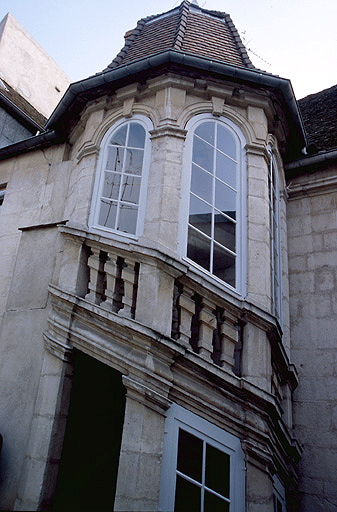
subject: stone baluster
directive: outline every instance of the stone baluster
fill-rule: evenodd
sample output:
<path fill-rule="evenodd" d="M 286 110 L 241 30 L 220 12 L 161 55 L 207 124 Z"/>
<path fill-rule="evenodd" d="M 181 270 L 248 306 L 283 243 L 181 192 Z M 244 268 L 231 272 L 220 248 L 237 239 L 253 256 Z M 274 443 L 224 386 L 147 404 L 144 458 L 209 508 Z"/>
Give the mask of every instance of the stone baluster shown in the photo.
<path fill-rule="evenodd" d="M 104 265 L 104 271 L 106 275 L 106 288 L 105 292 L 106 300 L 100 305 L 105 309 L 109 311 L 114 311 L 114 297 L 116 286 L 116 279 L 118 274 L 117 259 L 117 255 L 110 253 L 108 253 L 108 257 Z"/>
<path fill-rule="evenodd" d="M 123 316 L 131 318 L 135 318 L 135 288 L 136 282 L 138 277 L 135 271 L 135 260 L 127 259 L 124 266 L 122 270 L 122 279 L 124 283 L 124 293 L 122 301 L 124 306 L 119 313 Z"/>
<path fill-rule="evenodd" d="M 177 341 L 179 342 L 187 348 L 190 348 L 191 328 L 192 318 L 195 313 L 195 303 L 191 298 L 194 292 L 190 289 L 184 286 L 183 290 L 178 299 L 177 303 L 179 311 L 179 336 Z"/>
<path fill-rule="evenodd" d="M 213 347 L 212 343 L 213 339 L 213 332 L 216 327 L 216 317 L 214 313 L 215 305 L 208 301 L 202 298 L 201 309 L 199 315 L 199 324 L 200 322 L 199 337 L 198 344 L 199 354 L 205 358 L 211 360 L 211 356 L 213 351 Z"/>
<path fill-rule="evenodd" d="M 220 327 L 221 343 L 220 365 L 230 371 L 234 370 L 233 369 L 234 363 L 234 353 L 235 345 L 238 341 L 239 334 L 236 317 L 233 316 L 227 313 L 225 313 L 226 316 Z"/>
<path fill-rule="evenodd" d="M 91 254 L 88 259 L 88 263 L 90 274 L 89 287 L 89 292 L 85 297 L 86 300 L 93 302 L 96 304 L 100 304 L 102 300 L 102 296 L 104 291 L 103 282 L 104 284 L 104 264 L 103 260 L 100 256 L 100 250 L 95 248 L 91 248 Z"/>

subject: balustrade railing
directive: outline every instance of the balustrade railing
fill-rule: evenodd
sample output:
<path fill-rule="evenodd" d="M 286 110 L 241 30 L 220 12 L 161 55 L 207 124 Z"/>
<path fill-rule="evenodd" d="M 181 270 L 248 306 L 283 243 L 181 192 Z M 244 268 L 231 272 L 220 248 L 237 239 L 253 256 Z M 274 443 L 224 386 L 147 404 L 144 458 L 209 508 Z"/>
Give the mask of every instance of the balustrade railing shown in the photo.
<path fill-rule="evenodd" d="M 114 252 L 106 252 L 94 247 L 90 248 L 91 253 L 88 258 L 89 275 L 88 292 L 85 297 L 85 299 L 95 303 L 109 311 L 114 312 L 126 317 L 135 318 L 135 313 L 137 296 L 139 269 L 139 263 L 131 256 L 126 258 L 118 255 Z"/>
<path fill-rule="evenodd" d="M 194 292 L 190 286 L 183 284 L 177 280 L 175 284 L 173 300 L 172 329 L 172 337 L 204 358 L 211 361 L 220 366 L 232 370 L 235 362 L 234 354 L 236 345 L 239 340 L 240 328 L 240 324 L 238 316 L 227 310 L 224 304 L 219 304 L 215 299 L 211 300 Z"/>
<path fill-rule="evenodd" d="M 83 297 L 88 301 L 111 313 L 131 319 L 152 330 L 156 337 L 171 338 L 188 352 L 189 356 L 194 353 L 202 360 L 242 378 L 250 384 L 274 395 L 286 410 L 291 425 L 291 394 L 297 383 L 296 373 L 289 361 L 281 342 L 280 334 L 268 313 L 249 303 L 233 298 L 219 288 L 203 279 L 185 264 L 155 249 L 119 242 L 113 245 L 88 237 L 80 242 L 80 234 L 69 228 L 62 228 L 68 240 L 75 240 L 75 244 L 69 243 L 65 246 L 66 270 L 61 276 L 59 283 L 60 288 Z M 74 276 L 69 287 L 69 274 Z M 69 272 L 70 261 L 74 272 Z"/>
<path fill-rule="evenodd" d="M 183 282 L 176 278 L 173 289 L 173 297 L 168 297 L 168 305 L 173 303 L 172 314 L 172 325 L 171 336 L 186 348 L 192 350 L 203 358 L 212 362 L 219 366 L 232 370 L 234 366 L 234 357 L 235 347 L 239 338 L 239 329 L 238 316 L 227 310 L 225 306 L 215 299 L 211 300 L 202 294 L 199 286 L 198 293 L 194 290 L 192 281 Z M 106 251 L 91 245 L 87 263 L 89 270 L 88 292 L 85 296 L 85 299 L 103 307 L 104 309 L 132 319 L 136 319 L 139 274 L 142 270 L 142 264 L 132 253 L 121 255 L 113 248 Z"/>

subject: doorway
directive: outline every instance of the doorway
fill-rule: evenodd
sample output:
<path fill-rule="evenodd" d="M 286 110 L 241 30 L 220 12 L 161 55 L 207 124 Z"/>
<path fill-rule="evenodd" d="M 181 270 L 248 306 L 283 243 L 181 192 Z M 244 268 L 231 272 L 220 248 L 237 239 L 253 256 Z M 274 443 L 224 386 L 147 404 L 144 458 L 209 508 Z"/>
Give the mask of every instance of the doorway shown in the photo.
<path fill-rule="evenodd" d="M 119 372 L 75 349 L 74 354 L 74 372 L 68 417 L 56 489 L 52 507 L 52 511 L 99 510 L 113 510 L 116 486 L 119 457 L 125 409 L 125 389 L 122 383 L 122 376 Z"/>

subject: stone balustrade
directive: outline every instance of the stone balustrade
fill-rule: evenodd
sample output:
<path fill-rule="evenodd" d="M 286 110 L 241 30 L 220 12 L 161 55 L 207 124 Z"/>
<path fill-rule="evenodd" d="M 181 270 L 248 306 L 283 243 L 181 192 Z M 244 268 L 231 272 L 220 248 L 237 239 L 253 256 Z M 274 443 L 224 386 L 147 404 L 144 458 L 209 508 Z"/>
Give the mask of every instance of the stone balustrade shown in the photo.
<path fill-rule="evenodd" d="M 113 314 L 133 320 L 152 330 L 155 336 L 173 340 L 191 354 L 197 354 L 200 359 L 243 379 L 277 398 L 286 412 L 287 422 L 291 425 L 291 412 L 287 411 L 292 390 L 296 385 L 296 378 L 282 346 L 280 334 L 268 314 L 252 305 L 229 296 L 218 287 L 205 281 L 185 264 L 156 250 L 136 245 L 119 242 L 110 243 L 93 237 L 79 237 L 84 233 L 68 227 L 61 227 L 69 242 L 65 247 L 65 258 L 68 263 L 67 274 L 59 280 L 59 287 L 75 294 Z M 78 277 L 69 282 L 69 276 L 76 273 Z"/>
<path fill-rule="evenodd" d="M 139 263 L 131 256 L 126 258 L 119 255 L 114 251 L 110 251 L 106 252 L 95 247 L 90 247 L 90 254 L 87 262 L 89 270 L 88 292 L 85 296 L 85 299 L 95 303 L 109 311 L 114 312 L 126 317 L 135 318 L 139 269 Z"/>
<path fill-rule="evenodd" d="M 204 359 L 232 371 L 234 364 L 234 357 L 235 347 L 239 338 L 239 328 L 238 315 L 226 308 L 224 301 L 214 297 L 210 299 L 200 292 L 200 285 L 197 294 L 194 288 L 193 282 L 184 277 L 184 282 L 170 275 L 172 286 L 167 286 L 165 302 L 171 311 L 166 316 L 171 325 L 168 334 L 180 344 L 198 354 Z M 145 297 L 144 293 L 152 293 L 155 286 L 149 287 L 148 284 L 156 273 L 153 269 L 149 271 L 149 262 L 143 259 L 142 254 L 126 253 L 113 247 L 101 249 L 98 245 L 87 243 L 88 257 L 87 261 L 88 271 L 88 291 L 84 298 L 89 301 L 100 306 L 106 310 L 132 319 L 143 320 L 144 303 L 150 297 Z M 151 315 L 156 315 L 158 301 L 153 303 Z M 164 324 L 161 334 L 167 334 L 167 329 Z M 143 323 L 153 322 L 149 316 Z M 162 300 L 161 309 L 165 306 Z M 142 283 L 141 289 L 138 283 Z"/>
<path fill-rule="evenodd" d="M 226 306 L 224 301 L 219 297 L 213 296 L 211 301 L 208 297 L 195 292 L 192 287 L 192 282 L 183 285 L 178 279 L 175 285 L 173 303 L 172 328 L 172 337 L 183 344 L 185 347 L 190 348 L 205 359 L 211 361 L 217 365 L 231 371 L 233 370 L 235 359 L 234 357 L 236 345 L 239 340 L 240 330 L 239 313 L 234 314 Z M 184 281 L 188 280 L 184 277 Z"/>

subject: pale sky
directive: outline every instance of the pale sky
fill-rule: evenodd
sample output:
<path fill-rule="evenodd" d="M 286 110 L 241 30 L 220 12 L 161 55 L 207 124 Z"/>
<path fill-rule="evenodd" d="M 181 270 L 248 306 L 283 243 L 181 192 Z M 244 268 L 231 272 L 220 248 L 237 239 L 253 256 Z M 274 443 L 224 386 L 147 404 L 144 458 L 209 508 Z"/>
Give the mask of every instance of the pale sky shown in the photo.
<path fill-rule="evenodd" d="M 258 58 L 249 52 L 251 58 L 256 67 L 291 80 L 297 99 L 335 85 L 337 81 L 337 67 L 335 61 L 337 46 L 336 22 L 337 18 L 337 0 L 250 0 L 199 0 L 199 5 L 207 9 L 224 11 L 230 14 L 247 47 L 262 59 Z M 135 27 L 140 18 L 153 14 L 164 12 L 180 4 L 180 0 L 158 0 L 154 3 L 136 0 L 0 0 L 0 20 L 10 12 L 49 54 L 68 75 L 72 81 L 81 80 L 104 69 L 123 46 L 125 32 Z"/>

